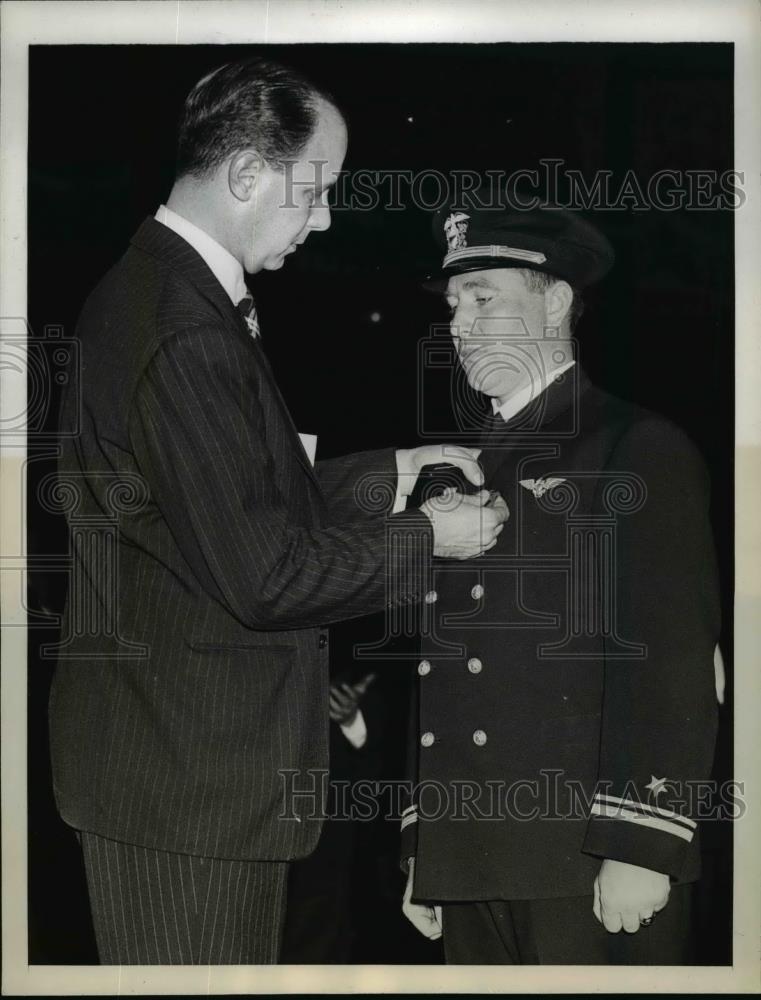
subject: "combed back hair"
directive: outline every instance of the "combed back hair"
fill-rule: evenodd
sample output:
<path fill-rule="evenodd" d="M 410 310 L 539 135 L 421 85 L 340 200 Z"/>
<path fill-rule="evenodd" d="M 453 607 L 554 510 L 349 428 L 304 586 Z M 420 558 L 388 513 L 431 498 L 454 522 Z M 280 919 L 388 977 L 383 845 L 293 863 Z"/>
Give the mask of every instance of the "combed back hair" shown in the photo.
<path fill-rule="evenodd" d="M 528 289 L 533 292 L 543 292 L 556 283 L 559 279 L 547 273 L 528 268 L 518 268 L 517 270 L 521 273 Z M 570 330 L 574 329 L 584 310 L 584 303 L 580 292 L 572 286 L 571 290 L 573 294 L 568 316 Z"/>
<path fill-rule="evenodd" d="M 318 120 L 318 102 L 322 98 L 335 106 L 335 101 L 294 70 L 262 58 L 254 57 L 243 61 L 225 64 L 203 77 L 188 94 L 180 117 L 176 169 L 177 177 L 188 175 L 203 177 L 212 172 L 230 156 L 243 149 L 254 147 L 271 167 L 282 169 L 286 160 L 298 158 L 312 136 Z"/>

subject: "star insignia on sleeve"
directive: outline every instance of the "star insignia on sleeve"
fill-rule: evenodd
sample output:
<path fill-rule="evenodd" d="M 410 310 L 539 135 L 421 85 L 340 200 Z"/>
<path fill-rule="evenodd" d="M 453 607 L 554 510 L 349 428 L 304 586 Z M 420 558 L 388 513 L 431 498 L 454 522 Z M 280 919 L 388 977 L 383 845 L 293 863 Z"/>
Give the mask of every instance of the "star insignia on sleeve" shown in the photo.
<path fill-rule="evenodd" d="M 651 775 L 651 780 L 645 787 L 652 792 L 655 797 L 656 797 L 665 790 L 667 782 L 667 778 L 657 778 L 653 775 Z"/>

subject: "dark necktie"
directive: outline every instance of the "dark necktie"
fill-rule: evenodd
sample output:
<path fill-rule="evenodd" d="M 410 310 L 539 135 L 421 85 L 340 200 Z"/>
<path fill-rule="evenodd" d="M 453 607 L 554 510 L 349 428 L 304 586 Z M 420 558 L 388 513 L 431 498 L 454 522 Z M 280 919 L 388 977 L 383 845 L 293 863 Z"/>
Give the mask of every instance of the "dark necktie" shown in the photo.
<path fill-rule="evenodd" d="M 246 295 L 240 301 L 236 307 L 243 318 L 252 337 L 256 339 L 260 337 L 260 331 L 258 319 L 253 299 L 250 295 Z"/>
<path fill-rule="evenodd" d="M 506 422 L 503 416 L 498 412 L 492 412 L 486 417 L 482 426 L 478 444 L 482 447 L 487 447 L 497 439 L 504 434 Z"/>

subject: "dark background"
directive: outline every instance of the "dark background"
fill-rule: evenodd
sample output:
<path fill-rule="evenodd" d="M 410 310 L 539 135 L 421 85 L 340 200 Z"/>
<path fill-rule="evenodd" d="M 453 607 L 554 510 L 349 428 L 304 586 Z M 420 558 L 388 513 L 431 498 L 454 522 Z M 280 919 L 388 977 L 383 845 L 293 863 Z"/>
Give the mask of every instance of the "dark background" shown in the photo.
<path fill-rule="evenodd" d="M 57 326 L 70 338 L 85 297 L 109 266 L 118 259 L 141 220 L 167 198 L 172 183 L 175 125 L 183 97 L 200 76 L 222 62 L 261 51 L 300 68 L 335 95 L 350 124 L 347 170 L 516 170 L 536 167 L 540 158 L 560 158 L 590 181 L 598 168 L 612 171 L 612 191 L 631 168 L 644 181 L 660 169 L 728 171 L 733 165 L 733 54 L 731 44 L 556 44 L 517 45 L 37 46 L 30 49 L 29 204 L 29 318 L 34 342 L 46 340 L 45 327 Z M 428 214 L 408 203 L 402 211 L 334 212 L 331 231 L 314 235 L 281 271 L 252 278 L 266 347 L 298 427 L 319 435 L 319 457 L 375 446 L 416 444 L 419 438 L 417 399 L 423 394 L 426 418 L 441 428 L 451 427 L 448 381 L 418 372 L 418 341 L 447 316 L 441 303 L 418 287 L 419 277 L 437 263 Z M 585 368 L 604 389 L 662 412 L 684 427 L 702 449 L 713 477 L 713 512 L 721 569 L 726 624 L 722 644 L 731 665 L 733 409 L 733 220 L 731 210 L 628 210 L 592 213 L 616 249 L 617 265 L 601 285 L 591 290 L 578 332 Z M 45 709 L 53 665 L 36 655 L 55 630 L 35 626 L 30 633 L 29 736 L 30 962 L 63 964 L 95 961 L 80 856 L 72 832 L 59 820 L 51 797 Z M 700 894 L 701 963 L 731 962 L 731 832 L 725 824 L 704 824 L 704 874 Z M 397 923 L 395 902 L 369 879 L 371 917 L 359 926 L 359 960 L 438 962 L 440 953 Z M 50 405 L 29 448 L 29 554 L 42 557 L 67 551 L 65 526 L 33 501 L 37 483 L 54 468 L 55 385 L 51 382 Z M 31 608 L 55 613 L 63 599 L 65 574 L 39 571 L 30 576 Z M 396 740 L 409 687 L 408 666 L 396 663 L 381 671 Z M 379 622 L 364 620 L 336 629 L 338 659 L 349 664 L 353 642 L 377 638 Z M 715 777 L 731 776 L 731 684 L 721 721 Z M 386 776 L 398 776 L 399 754 L 390 749 Z"/>

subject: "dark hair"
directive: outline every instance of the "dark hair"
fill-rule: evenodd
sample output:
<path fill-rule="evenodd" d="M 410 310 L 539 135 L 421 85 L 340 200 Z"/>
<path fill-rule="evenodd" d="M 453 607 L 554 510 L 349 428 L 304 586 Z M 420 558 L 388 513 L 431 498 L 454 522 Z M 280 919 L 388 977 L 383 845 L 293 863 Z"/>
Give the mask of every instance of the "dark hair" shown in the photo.
<path fill-rule="evenodd" d="M 285 160 L 298 157 L 313 135 L 318 116 L 317 103 L 322 98 L 335 106 L 335 101 L 294 70 L 259 57 L 254 57 L 243 61 L 225 64 L 206 75 L 195 85 L 186 98 L 179 124 L 176 172 L 178 177 L 188 174 L 199 176 L 207 175 L 237 151 L 249 147 L 257 149 L 270 166 L 282 167 Z"/>
<path fill-rule="evenodd" d="M 559 280 L 561 280 L 547 273 L 528 268 L 518 268 L 523 277 L 528 289 L 533 292 L 543 292 Z M 568 316 L 570 330 L 574 329 L 584 310 L 584 303 L 580 292 L 571 286 L 573 296 Z"/>

